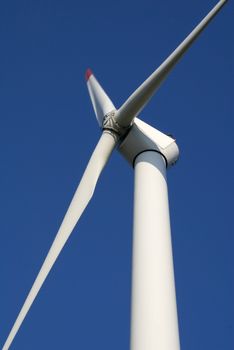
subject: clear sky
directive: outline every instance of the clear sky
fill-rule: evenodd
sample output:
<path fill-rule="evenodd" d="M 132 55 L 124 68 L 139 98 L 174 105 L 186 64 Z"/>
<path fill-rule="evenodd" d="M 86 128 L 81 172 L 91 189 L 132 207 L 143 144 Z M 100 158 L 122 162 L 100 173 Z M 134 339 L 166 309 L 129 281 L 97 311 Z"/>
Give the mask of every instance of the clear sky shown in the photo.
<path fill-rule="evenodd" d="M 0 347 L 5 340 L 52 242 L 100 133 L 89 98 L 84 78 L 85 69 L 90 66 L 118 108 L 130 94 L 169 54 L 215 4 L 215 0 L 141 1 L 78 1 L 68 0 L 20 1 L 13 0 L 0 2 L 1 53 L 0 58 L 1 120 L 0 137 L 1 161 L 0 184 L 0 276 L 1 280 L 0 317 Z M 233 268 L 234 264 L 233 183 L 233 127 L 233 61 L 234 57 L 233 2 L 229 1 L 178 65 L 141 115 L 142 119 L 163 131 L 171 133 L 177 138 L 181 154 L 177 165 L 168 171 L 168 179 L 181 346 L 182 350 L 230 350 L 234 348 L 234 287 Z M 12 346 L 15 350 L 77 349 L 128 350 L 129 344 L 132 220 L 133 202 L 133 169 L 115 151 L 100 180 L 95 195 L 59 258 L 23 324 Z"/>

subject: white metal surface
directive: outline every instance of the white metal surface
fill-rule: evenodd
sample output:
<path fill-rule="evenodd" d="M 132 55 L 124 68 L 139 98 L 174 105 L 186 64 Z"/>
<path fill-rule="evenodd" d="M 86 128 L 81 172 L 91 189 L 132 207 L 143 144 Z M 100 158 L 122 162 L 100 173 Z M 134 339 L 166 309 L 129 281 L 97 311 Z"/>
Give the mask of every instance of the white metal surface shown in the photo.
<path fill-rule="evenodd" d="M 131 323 L 131 350 L 180 350 L 174 278 L 172 251 L 167 187 L 165 162 L 162 156 L 155 152 L 144 152 L 137 157 L 135 163 L 135 183 L 134 206 L 133 248 L 132 275 L 132 300 Z"/>
<path fill-rule="evenodd" d="M 208 14 L 194 29 L 186 38 L 171 54 L 132 94 L 121 107 L 118 111 L 116 118 L 119 124 L 123 126 L 129 125 L 132 121 L 141 111 L 150 99 L 173 68 L 191 45 L 194 41 L 218 12 L 227 1 L 228 0 L 220 0 L 212 10 Z"/>
<path fill-rule="evenodd" d="M 4 345 L 2 350 L 8 350 L 23 321 L 50 271 L 80 217 L 88 204 L 93 195 L 96 185 L 98 179 L 112 152 L 116 144 L 116 138 L 109 134 L 104 132 L 101 137 L 92 155 L 77 189 L 61 225 L 52 245 L 42 266 L 28 295 L 18 316 Z"/>
<path fill-rule="evenodd" d="M 90 69 L 89 68 L 86 72 L 86 76 L 87 84 L 88 89 L 92 103 L 96 116 L 99 126 L 102 127 L 103 119 L 105 115 L 114 110 L 115 110 L 115 107 L 110 99 L 104 90 L 95 77 Z"/>
<path fill-rule="evenodd" d="M 173 165 L 177 161 L 179 154 L 179 150 L 177 145 L 174 139 L 161 132 L 148 124 L 137 118 L 135 118 L 134 123 L 131 129 L 120 145 L 119 148 L 120 153 L 133 165 L 134 160 L 137 155 L 143 151 L 147 150 L 153 150 L 157 151 L 162 154 L 165 158 L 167 162 L 167 166 Z"/>

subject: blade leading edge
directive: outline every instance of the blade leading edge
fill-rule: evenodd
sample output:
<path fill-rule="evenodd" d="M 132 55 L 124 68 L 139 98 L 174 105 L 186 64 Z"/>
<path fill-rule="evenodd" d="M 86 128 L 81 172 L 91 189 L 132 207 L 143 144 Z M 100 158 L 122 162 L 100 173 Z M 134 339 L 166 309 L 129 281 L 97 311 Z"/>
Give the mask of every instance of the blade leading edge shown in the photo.
<path fill-rule="evenodd" d="M 3 350 L 8 350 L 31 306 L 42 286 L 45 280 L 66 242 L 73 230 L 76 224 L 93 195 L 97 181 L 111 154 L 117 142 L 116 138 L 109 133 L 103 132 L 103 133 L 92 155 L 72 200 L 57 234 L 40 270 L 28 295 L 16 320 L 2 349 Z"/>

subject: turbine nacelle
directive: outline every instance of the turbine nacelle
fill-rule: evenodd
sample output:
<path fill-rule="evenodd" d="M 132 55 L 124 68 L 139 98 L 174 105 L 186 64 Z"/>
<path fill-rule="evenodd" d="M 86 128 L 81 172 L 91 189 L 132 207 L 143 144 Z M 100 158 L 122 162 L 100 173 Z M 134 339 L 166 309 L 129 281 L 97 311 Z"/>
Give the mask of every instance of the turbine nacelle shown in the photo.
<path fill-rule="evenodd" d="M 163 157 L 166 163 L 167 168 L 168 167 L 175 164 L 179 156 L 179 149 L 174 139 L 154 128 L 148 124 L 137 118 L 135 118 L 134 123 L 131 127 L 131 129 L 122 142 L 119 147 L 120 152 L 127 160 L 130 163 L 134 166 L 135 160 L 138 155 L 144 152 L 149 151 L 154 151 L 160 153 Z"/>
<path fill-rule="evenodd" d="M 103 124 L 102 128 L 107 132 L 111 133 L 119 141 L 118 150 L 130 164 L 134 166 L 134 162 L 136 158 L 139 154 L 151 150 L 160 153 L 163 157 L 166 163 L 166 167 L 173 165 L 177 161 L 179 154 L 179 149 L 175 141 L 175 139 L 163 133 L 155 128 L 144 122 L 138 118 L 135 118 L 133 123 L 128 127 L 124 127 L 120 126 L 116 120 L 116 116 L 119 111 L 114 110 L 109 113 L 103 118 Z"/>

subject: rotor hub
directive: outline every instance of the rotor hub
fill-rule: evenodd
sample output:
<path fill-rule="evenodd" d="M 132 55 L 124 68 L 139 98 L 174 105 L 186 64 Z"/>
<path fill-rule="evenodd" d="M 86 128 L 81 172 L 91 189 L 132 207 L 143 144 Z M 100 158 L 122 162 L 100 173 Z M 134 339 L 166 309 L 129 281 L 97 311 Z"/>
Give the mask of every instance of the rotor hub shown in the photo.
<path fill-rule="evenodd" d="M 116 120 L 115 115 L 116 117 L 116 110 L 113 110 L 104 116 L 102 127 L 105 131 L 109 132 L 120 139 L 121 138 L 122 138 L 126 135 L 129 130 L 131 126 L 125 127 L 121 126 Z"/>

